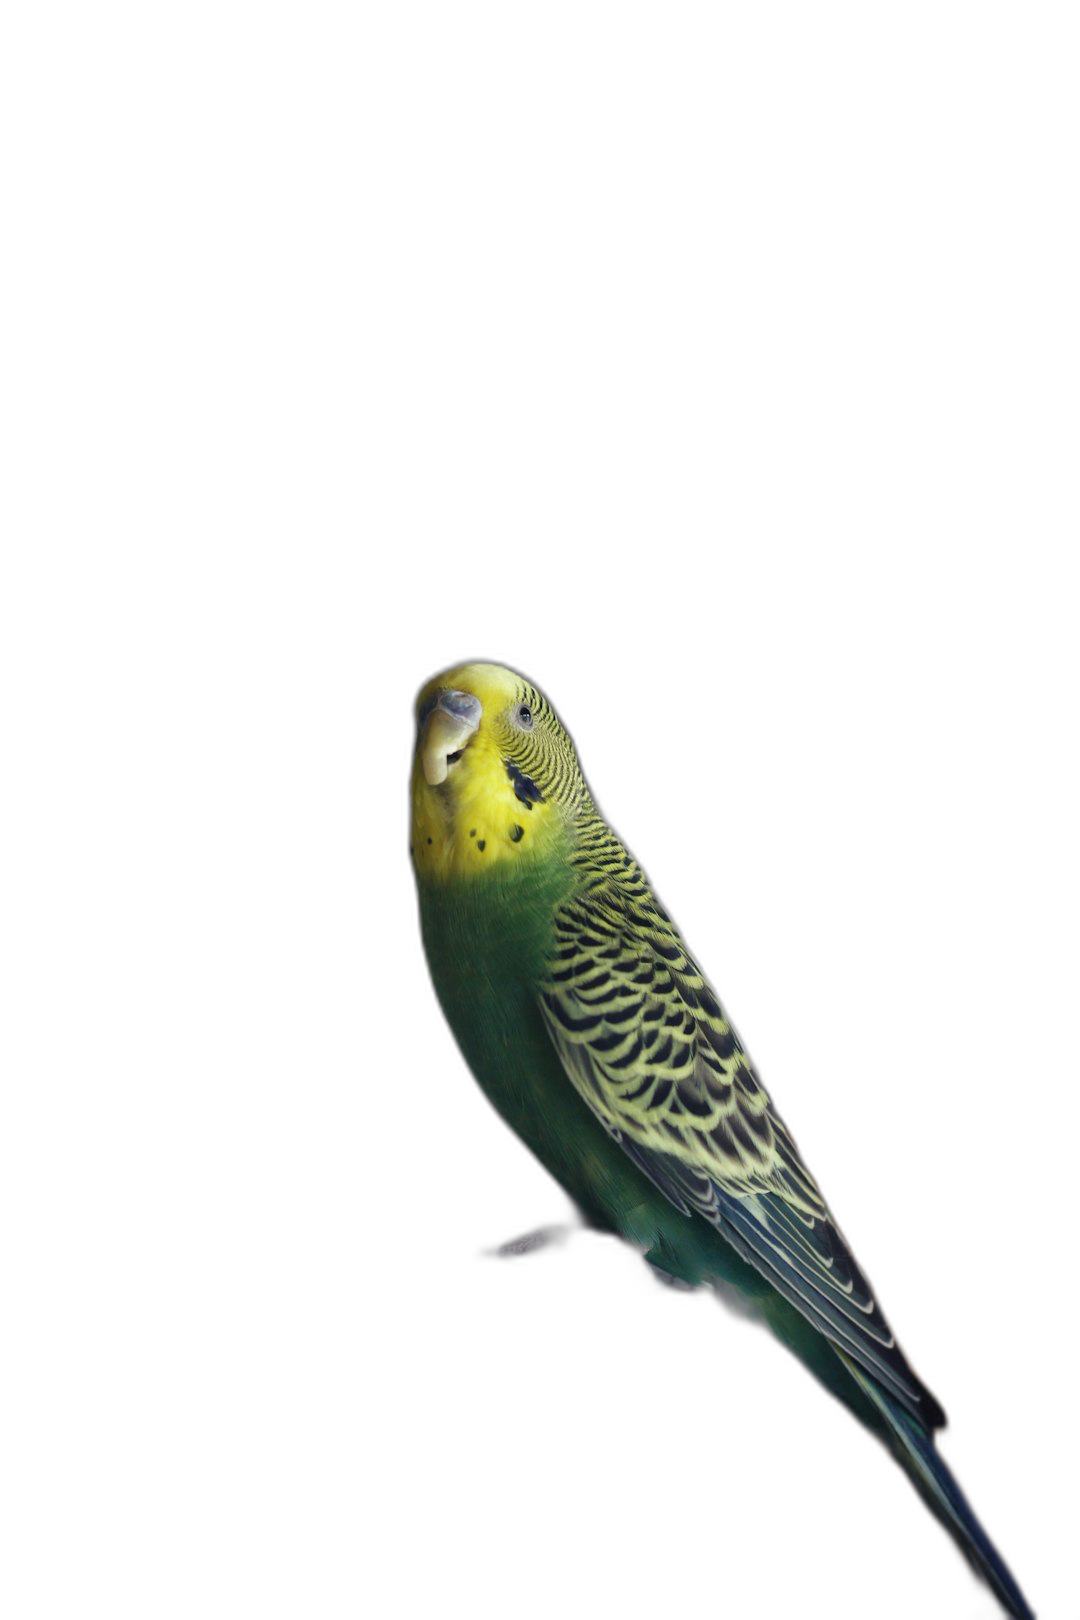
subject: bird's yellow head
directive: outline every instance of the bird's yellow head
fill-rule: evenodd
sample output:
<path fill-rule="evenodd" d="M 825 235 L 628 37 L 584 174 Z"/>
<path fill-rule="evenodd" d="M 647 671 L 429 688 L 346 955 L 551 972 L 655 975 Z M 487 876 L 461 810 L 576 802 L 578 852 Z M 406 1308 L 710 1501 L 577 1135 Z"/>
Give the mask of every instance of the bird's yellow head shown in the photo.
<path fill-rule="evenodd" d="M 478 663 L 459 666 L 434 677 L 420 691 L 416 704 L 417 734 L 412 780 L 412 854 L 418 870 L 423 876 L 448 877 L 531 860 L 551 849 L 590 800 L 571 739 L 545 696 L 522 676 L 498 665 Z"/>

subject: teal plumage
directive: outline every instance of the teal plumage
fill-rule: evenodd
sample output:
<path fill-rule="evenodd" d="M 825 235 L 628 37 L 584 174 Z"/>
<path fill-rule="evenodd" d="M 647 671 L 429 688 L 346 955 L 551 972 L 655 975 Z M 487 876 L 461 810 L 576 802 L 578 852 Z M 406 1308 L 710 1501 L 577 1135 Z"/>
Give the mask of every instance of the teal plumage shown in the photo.
<path fill-rule="evenodd" d="M 513 672 L 489 665 L 464 665 L 430 681 L 418 697 L 418 738 L 413 780 L 413 850 L 424 944 L 437 995 L 466 1060 L 498 1111 L 595 1224 L 640 1246 L 656 1270 L 689 1284 L 718 1283 L 736 1288 L 825 1386 L 886 1444 L 1011 1616 L 1031 1615 L 1023 1596 L 968 1507 L 933 1442 L 945 1414 L 905 1358 L 863 1274 L 717 997 L 637 864 L 595 807 L 567 733 L 540 691 Z"/>

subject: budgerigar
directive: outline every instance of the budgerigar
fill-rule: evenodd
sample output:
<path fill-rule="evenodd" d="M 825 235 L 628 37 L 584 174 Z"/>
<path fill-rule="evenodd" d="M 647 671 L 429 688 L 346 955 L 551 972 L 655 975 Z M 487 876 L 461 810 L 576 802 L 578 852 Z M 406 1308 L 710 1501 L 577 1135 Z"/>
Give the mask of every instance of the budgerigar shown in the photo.
<path fill-rule="evenodd" d="M 636 862 L 597 809 L 566 730 L 542 692 L 520 675 L 499 666 L 473 662 L 436 676 L 419 692 L 412 790 L 412 844 L 424 945 L 438 998 L 464 1056 L 491 1102 L 594 1225 L 638 1245 L 658 1272 L 692 1286 L 710 1282 L 735 1287 L 834 1395 L 887 1444 L 923 1497 L 1011 1616 L 1031 1615 L 1024 1597 L 968 1506 L 934 1444 L 943 1409 L 907 1363 L 865 1278 L 716 995 Z"/>

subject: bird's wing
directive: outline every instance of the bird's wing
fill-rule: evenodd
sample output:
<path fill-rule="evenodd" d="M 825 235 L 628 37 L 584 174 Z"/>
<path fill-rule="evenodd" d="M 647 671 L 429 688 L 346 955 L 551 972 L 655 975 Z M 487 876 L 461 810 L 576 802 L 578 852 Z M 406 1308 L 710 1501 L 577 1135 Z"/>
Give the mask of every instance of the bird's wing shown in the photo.
<path fill-rule="evenodd" d="M 929 1428 L 944 1423 L 944 1413 L 907 1364 L 863 1275 L 718 1001 L 662 910 L 607 892 L 568 903 L 558 912 L 556 949 L 540 995 L 541 1010 L 566 1072 L 584 1100 L 631 1159 L 680 1210 L 705 1217 L 810 1322 L 875 1377 Z"/>

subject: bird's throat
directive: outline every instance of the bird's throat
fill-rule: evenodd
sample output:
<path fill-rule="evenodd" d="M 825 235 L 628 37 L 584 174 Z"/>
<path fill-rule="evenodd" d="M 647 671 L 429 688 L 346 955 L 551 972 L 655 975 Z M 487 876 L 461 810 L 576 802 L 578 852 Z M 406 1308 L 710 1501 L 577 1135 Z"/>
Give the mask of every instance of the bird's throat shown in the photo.
<path fill-rule="evenodd" d="M 482 874 L 497 869 L 501 876 L 554 853 L 566 834 L 560 810 L 546 799 L 535 784 L 510 767 L 498 751 L 476 738 L 449 767 L 445 781 L 432 786 L 418 767 L 413 775 L 412 853 L 418 875 L 435 880 Z"/>

